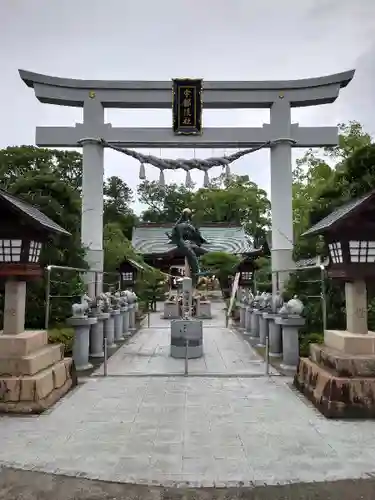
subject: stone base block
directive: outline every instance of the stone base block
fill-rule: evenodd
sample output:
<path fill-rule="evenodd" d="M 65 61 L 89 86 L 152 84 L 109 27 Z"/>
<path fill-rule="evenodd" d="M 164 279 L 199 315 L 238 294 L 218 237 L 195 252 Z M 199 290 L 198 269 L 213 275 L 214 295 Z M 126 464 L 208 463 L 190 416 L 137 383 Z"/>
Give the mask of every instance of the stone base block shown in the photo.
<path fill-rule="evenodd" d="M 55 364 L 63 359 L 63 347 L 60 343 L 54 345 L 46 345 L 39 349 L 25 356 L 19 357 L 10 357 L 6 358 L 2 357 L 2 352 L 0 355 L 0 376 L 10 374 L 14 376 L 33 375 Z"/>
<path fill-rule="evenodd" d="M 52 366 L 43 370 L 36 374 L 30 376 L 10 377 L 0 376 L 0 413 L 39 414 L 49 408 L 68 392 L 71 388 L 77 384 L 77 378 L 74 366 L 70 358 L 65 358 Z"/>
<path fill-rule="evenodd" d="M 326 345 L 310 344 L 310 359 L 317 364 L 320 365 L 330 371 L 334 371 L 339 377 L 375 377 L 375 354 L 361 355 L 352 355 L 324 346 Z"/>
<path fill-rule="evenodd" d="M 301 358 L 299 364 L 297 372 L 294 378 L 294 384 L 297 389 L 306 396 L 323 415 L 328 418 L 375 418 L 375 378 L 371 377 L 341 377 L 326 368 L 319 365 L 307 358 Z"/>
<path fill-rule="evenodd" d="M 165 302 L 164 305 L 164 316 L 163 314 L 164 319 L 176 319 L 180 318 L 180 313 L 179 304 L 177 303 L 169 302 Z"/>
<path fill-rule="evenodd" d="M 211 308 L 211 303 L 208 301 L 200 301 L 197 305 L 196 318 L 199 319 L 212 319 Z"/>
<path fill-rule="evenodd" d="M 366 334 L 357 334 L 346 331 L 332 330 L 326 330 L 324 333 L 324 344 L 328 347 L 345 353 L 354 355 L 371 354 L 375 354 L 375 332 L 369 332 Z"/>
<path fill-rule="evenodd" d="M 35 351 L 44 347 L 48 342 L 47 330 L 33 331 L 28 330 L 16 335 L 8 335 L 0 333 L 0 354 L 1 358 L 13 357 L 12 358 L 27 356 Z"/>
<path fill-rule="evenodd" d="M 171 348 L 170 353 L 173 358 L 185 358 L 187 353 L 188 359 L 198 358 L 203 356 L 203 325 L 202 321 L 196 320 L 176 320 L 171 322 Z M 186 342 L 188 342 L 188 347 L 186 347 Z"/>

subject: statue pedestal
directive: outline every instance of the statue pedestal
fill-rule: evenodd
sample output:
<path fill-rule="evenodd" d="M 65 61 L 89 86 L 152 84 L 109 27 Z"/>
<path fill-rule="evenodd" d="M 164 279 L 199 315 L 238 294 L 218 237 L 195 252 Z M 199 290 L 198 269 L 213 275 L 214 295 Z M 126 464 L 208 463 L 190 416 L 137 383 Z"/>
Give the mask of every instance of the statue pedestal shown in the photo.
<path fill-rule="evenodd" d="M 199 299 L 197 299 L 196 304 L 196 318 L 199 319 L 210 319 L 212 318 L 211 309 L 211 302 L 209 301 L 203 301 Z"/>
<path fill-rule="evenodd" d="M 370 331 L 366 334 L 358 334 L 345 331 L 335 331 L 329 330 L 324 333 L 324 345 L 310 344 L 310 358 L 301 358 L 294 380 L 295 387 L 306 396 L 323 415 L 328 418 L 375 418 L 375 333 Z"/>
<path fill-rule="evenodd" d="M 171 302 L 168 301 L 164 302 L 164 316 L 163 314 L 164 319 L 179 319 L 180 317 L 180 308 L 178 302 Z"/>
<path fill-rule="evenodd" d="M 186 352 L 188 359 L 198 358 L 203 356 L 203 325 L 202 321 L 188 319 L 190 320 L 176 320 L 171 322 L 171 337 L 170 344 L 171 342 L 170 355 L 174 358 L 186 358 Z M 188 342 L 188 347 L 186 346 L 186 342 Z"/>
<path fill-rule="evenodd" d="M 71 358 L 64 358 L 63 348 L 62 344 L 48 345 L 47 331 L 26 331 L 16 334 L 0 334 L 0 413 L 36 414 L 41 413 L 50 407 L 69 391 L 72 386 L 76 385 L 77 381 L 75 370 Z"/>

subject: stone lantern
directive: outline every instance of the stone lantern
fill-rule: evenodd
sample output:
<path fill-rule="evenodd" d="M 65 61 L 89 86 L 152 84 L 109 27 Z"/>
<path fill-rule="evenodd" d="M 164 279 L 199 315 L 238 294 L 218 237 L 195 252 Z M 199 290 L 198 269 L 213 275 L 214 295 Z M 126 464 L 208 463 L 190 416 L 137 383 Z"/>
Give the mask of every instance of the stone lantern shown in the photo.
<path fill-rule="evenodd" d="M 340 207 L 307 231 L 304 235 L 322 235 L 329 255 L 327 271 L 329 277 L 344 282 L 346 305 L 346 331 L 328 330 L 324 331 L 324 345 L 310 345 L 310 358 L 302 358 L 295 379 L 295 385 L 310 398 L 323 414 L 329 417 L 375 417 L 375 333 L 368 330 L 367 285 L 373 283 L 375 276 L 375 190 L 359 199 L 353 200 Z"/>
<path fill-rule="evenodd" d="M 0 384 L 4 389 L 0 404 L 0 411 L 18 413 L 39 413 L 53 404 L 69 390 L 73 383 L 72 376 L 72 360 L 63 358 L 63 347 L 59 345 L 48 345 L 47 330 L 25 331 L 26 284 L 29 280 L 42 278 L 43 270 L 40 265 L 40 257 L 43 245 L 52 234 L 59 234 L 70 236 L 70 234 L 34 207 L 0 189 L 0 210 L 2 221 L 0 227 L 0 278 L 5 284 L 5 300 L 3 330 L 0 334 Z"/>

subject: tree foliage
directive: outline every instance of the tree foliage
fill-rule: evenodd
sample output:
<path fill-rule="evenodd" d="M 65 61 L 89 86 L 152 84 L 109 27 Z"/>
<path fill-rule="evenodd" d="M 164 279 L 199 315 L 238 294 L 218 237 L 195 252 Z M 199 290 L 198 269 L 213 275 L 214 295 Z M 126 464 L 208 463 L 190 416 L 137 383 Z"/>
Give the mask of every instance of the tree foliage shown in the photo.
<path fill-rule="evenodd" d="M 371 137 L 364 132 L 359 122 L 351 122 L 346 125 L 340 124 L 339 146 L 332 148 L 325 148 L 323 156 L 319 156 L 310 149 L 298 163 L 294 174 L 293 197 L 294 220 L 296 233 L 295 252 L 295 258 L 311 257 L 323 253 L 324 249 L 321 238 L 317 237 L 307 238 L 300 236 L 307 228 L 316 223 L 335 209 L 351 199 L 361 196 L 375 188 L 375 145 L 371 141 Z M 305 311 L 307 320 L 304 330 L 304 335 L 322 331 L 322 319 L 321 304 L 319 297 L 321 293 L 320 284 L 320 270 L 298 272 L 292 276 L 288 285 L 287 294 L 289 298 L 296 292 L 307 306 Z M 327 322 L 328 328 L 345 328 L 345 298 L 342 284 L 334 280 L 325 280 L 327 304 Z M 375 328 L 375 323 L 370 323 L 374 319 L 369 313 L 369 324 L 371 328 Z M 375 310 L 370 300 L 369 308 L 370 312 Z"/>
<path fill-rule="evenodd" d="M 177 220 L 184 208 L 189 207 L 194 211 L 194 220 L 197 225 L 204 223 L 223 223 L 243 225 L 247 233 L 257 242 L 263 239 L 270 223 L 270 203 L 264 190 L 259 189 L 257 185 L 249 180 L 249 176 L 239 176 L 233 175 L 227 178 L 223 174 L 212 180 L 210 186 L 196 191 L 190 190 L 183 186 L 174 184 L 170 184 L 164 187 L 155 182 L 144 181 L 138 188 L 139 201 L 147 206 L 146 210 L 140 215 L 143 222 L 173 223 Z"/>

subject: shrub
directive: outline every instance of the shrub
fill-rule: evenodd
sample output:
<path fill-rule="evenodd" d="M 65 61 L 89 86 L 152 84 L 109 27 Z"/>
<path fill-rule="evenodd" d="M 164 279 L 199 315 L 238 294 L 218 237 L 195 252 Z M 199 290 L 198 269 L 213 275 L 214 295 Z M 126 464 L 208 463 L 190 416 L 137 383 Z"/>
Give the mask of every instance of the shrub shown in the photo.
<path fill-rule="evenodd" d="M 63 326 L 62 327 L 58 327 L 48 330 L 48 337 L 49 343 L 54 344 L 59 343 L 63 344 L 64 348 L 64 355 L 66 356 L 71 354 L 72 352 L 74 336 L 74 330 L 75 329 Z"/>
<path fill-rule="evenodd" d="M 311 333 L 303 336 L 300 340 L 300 356 L 304 357 L 308 357 L 309 355 L 309 345 L 313 343 L 318 344 L 322 344 L 324 341 L 324 334 L 322 333 Z"/>

